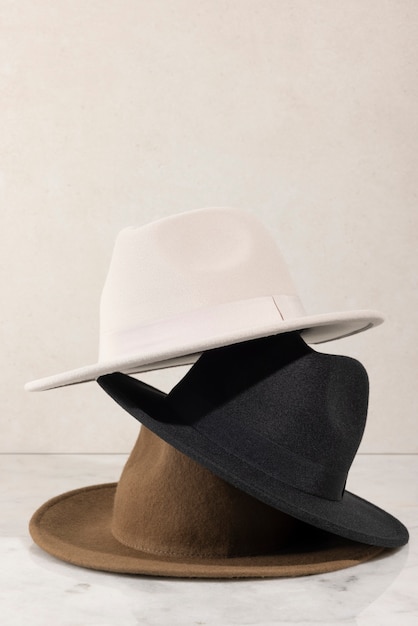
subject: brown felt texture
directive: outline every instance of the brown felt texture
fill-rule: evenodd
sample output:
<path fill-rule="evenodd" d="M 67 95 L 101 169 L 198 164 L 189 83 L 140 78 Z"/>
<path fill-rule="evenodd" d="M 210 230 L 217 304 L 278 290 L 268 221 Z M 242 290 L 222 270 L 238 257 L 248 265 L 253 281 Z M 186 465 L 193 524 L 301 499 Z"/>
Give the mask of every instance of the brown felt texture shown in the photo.
<path fill-rule="evenodd" d="M 230 485 L 172 447 L 143 426 L 140 435 L 126 464 L 118 484 L 97 485 L 65 493 L 45 503 L 32 517 L 29 530 L 35 542 L 49 553 L 65 561 L 85 567 L 114 572 L 165 576 L 213 578 L 298 576 L 333 571 L 361 563 L 382 552 L 382 548 L 354 542 L 314 528 L 272 508 Z"/>
<path fill-rule="evenodd" d="M 112 530 L 115 537 L 124 544 L 137 549 L 169 556 L 218 557 L 243 556 L 270 553 L 287 543 L 295 525 L 295 520 L 233 487 L 161 440 L 148 429 L 144 429 L 125 467 L 116 492 Z"/>

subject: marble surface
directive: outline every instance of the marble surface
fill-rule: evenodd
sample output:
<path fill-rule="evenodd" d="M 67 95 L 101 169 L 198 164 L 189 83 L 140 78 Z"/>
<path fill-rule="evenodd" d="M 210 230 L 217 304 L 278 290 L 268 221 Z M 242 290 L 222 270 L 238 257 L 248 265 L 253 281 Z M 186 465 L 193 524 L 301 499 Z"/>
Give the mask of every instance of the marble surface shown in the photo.
<path fill-rule="evenodd" d="M 0 539 L 0 619 L 2 626 L 82 626 L 108 626 L 118 624 L 125 626 L 242 626 L 246 625 L 271 626 L 278 624 L 384 626 L 415 626 L 418 622 L 418 492 L 417 485 L 418 455 L 358 455 L 350 473 L 348 486 L 351 491 L 371 500 L 400 518 L 409 528 L 412 537 L 409 545 L 387 557 L 334 573 L 291 579 L 232 581 L 193 581 L 118 575 L 87 570 L 58 561 L 34 545 L 27 531 L 28 520 L 37 507 L 47 499 L 64 491 L 86 485 L 117 480 L 126 458 L 122 455 L 0 455 L 1 494 Z"/>

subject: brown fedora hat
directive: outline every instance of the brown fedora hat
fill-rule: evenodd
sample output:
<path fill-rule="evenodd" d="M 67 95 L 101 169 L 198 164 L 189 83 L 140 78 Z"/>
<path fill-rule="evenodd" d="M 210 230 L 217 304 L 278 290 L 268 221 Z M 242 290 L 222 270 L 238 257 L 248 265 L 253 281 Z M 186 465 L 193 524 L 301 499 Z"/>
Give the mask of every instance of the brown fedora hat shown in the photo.
<path fill-rule="evenodd" d="M 381 553 L 383 548 L 355 542 L 315 528 L 273 508 L 232 486 L 180 452 L 143 426 L 118 483 L 91 486 L 62 494 L 45 503 L 33 516 L 30 523 L 30 532 L 35 542 L 50 554 L 74 565 L 113 572 L 180 577 L 225 578 L 298 576 L 334 571 L 361 563 Z"/>

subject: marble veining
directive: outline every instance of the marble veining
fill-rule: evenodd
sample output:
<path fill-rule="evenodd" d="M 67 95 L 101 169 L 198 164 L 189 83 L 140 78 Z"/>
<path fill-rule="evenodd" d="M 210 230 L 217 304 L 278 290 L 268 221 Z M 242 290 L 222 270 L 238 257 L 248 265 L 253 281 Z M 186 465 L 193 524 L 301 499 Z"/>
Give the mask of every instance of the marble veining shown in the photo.
<path fill-rule="evenodd" d="M 0 455 L 0 467 L 2 500 L 0 523 L 0 618 L 2 626 L 113 626 L 118 623 L 127 626 L 246 626 L 300 625 L 415 626 L 418 622 L 418 496 L 416 483 L 418 456 L 359 455 L 356 459 L 349 477 L 348 489 L 371 500 L 399 517 L 410 530 L 411 540 L 409 545 L 385 557 L 334 573 L 291 579 L 220 581 L 179 580 L 111 574 L 84 569 L 64 563 L 46 554 L 32 542 L 27 530 L 28 520 L 37 507 L 47 499 L 64 491 L 85 485 L 118 480 L 126 455 Z"/>

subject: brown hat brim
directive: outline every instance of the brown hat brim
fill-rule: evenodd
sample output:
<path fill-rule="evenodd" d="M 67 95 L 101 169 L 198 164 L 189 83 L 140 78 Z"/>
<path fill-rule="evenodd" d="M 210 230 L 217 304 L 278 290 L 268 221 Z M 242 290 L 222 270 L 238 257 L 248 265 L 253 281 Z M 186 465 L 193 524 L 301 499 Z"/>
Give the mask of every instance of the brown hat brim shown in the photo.
<path fill-rule="evenodd" d="M 300 576 L 330 572 L 356 565 L 372 558 L 382 552 L 383 548 L 359 543 L 327 533 L 320 534 L 320 539 L 308 546 L 296 545 L 289 546 L 274 554 L 228 558 L 180 557 L 167 556 L 163 553 L 152 554 L 130 548 L 117 541 L 112 535 L 111 526 L 116 483 L 111 483 L 82 488 L 62 494 L 48 501 L 37 510 L 30 521 L 30 532 L 35 542 L 46 551 L 57 558 L 82 567 L 120 573 L 138 574 L 170 577 L 223 578 L 280 577 Z"/>

